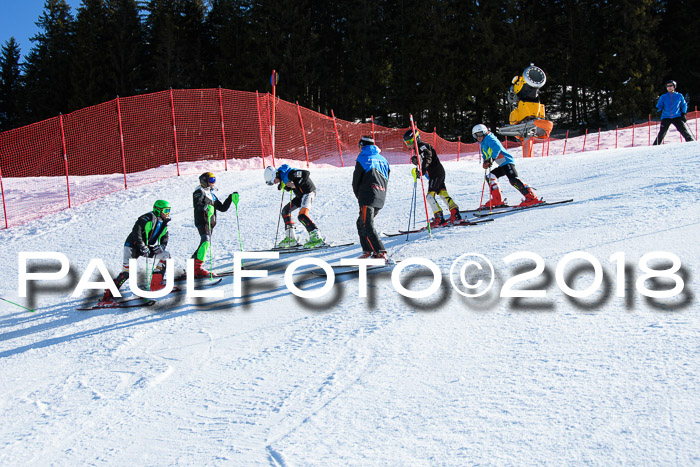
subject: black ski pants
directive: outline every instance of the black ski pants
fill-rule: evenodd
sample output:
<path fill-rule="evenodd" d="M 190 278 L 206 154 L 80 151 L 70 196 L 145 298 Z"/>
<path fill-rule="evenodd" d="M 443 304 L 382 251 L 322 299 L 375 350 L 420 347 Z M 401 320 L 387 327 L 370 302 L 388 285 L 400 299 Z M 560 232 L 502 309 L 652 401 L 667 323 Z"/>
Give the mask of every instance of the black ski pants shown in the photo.
<path fill-rule="evenodd" d="M 654 145 L 659 145 L 662 143 L 671 124 L 673 124 L 680 133 L 685 138 L 686 142 L 695 141 L 688 127 L 684 116 L 680 116 L 673 118 L 665 118 L 661 120 L 659 132 L 653 144 Z"/>
<path fill-rule="evenodd" d="M 360 208 L 360 212 L 357 223 L 358 234 L 360 238 L 360 243 L 364 252 L 370 252 L 377 253 L 386 251 L 385 247 L 378 235 L 374 226 L 374 219 L 380 210 L 380 208 L 362 205 Z"/>

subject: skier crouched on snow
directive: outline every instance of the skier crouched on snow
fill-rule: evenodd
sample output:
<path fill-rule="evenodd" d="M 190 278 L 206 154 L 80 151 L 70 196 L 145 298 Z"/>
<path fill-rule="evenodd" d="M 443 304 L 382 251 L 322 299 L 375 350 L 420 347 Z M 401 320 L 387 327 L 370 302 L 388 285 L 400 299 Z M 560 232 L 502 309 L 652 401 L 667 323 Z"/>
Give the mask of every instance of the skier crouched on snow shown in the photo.
<path fill-rule="evenodd" d="M 660 96 L 656 105 L 657 111 L 661 113 L 661 122 L 658 135 L 652 145 L 658 145 L 662 143 L 671 124 L 673 124 L 687 142 L 694 141 L 693 137 L 687 125 L 686 115 L 687 109 L 687 103 L 683 95 L 675 91 L 677 83 L 671 80 L 666 83 L 666 87 L 668 92 Z"/>
<path fill-rule="evenodd" d="M 358 201 L 360 213 L 356 224 L 363 252 L 361 258 L 374 258 L 383 259 L 388 262 L 386 250 L 374 227 L 374 219 L 379 211 L 384 205 L 390 172 L 389 162 L 380 154 L 380 149 L 376 146 L 373 138 L 364 135 L 359 142 L 360 153 L 357 158 L 353 176 L 353 191 Z"/>
<path fill-rule="evenodd" d="M 267 185 L 278 184 L 278 190 L 292 191 L 295 195 L 293 199 L 285 205 L 281 212 L 285 225 L 285 238 L 279 243 L 278 248 L 291 248 L 299 245 L 295 230 L 295 225 L 291 215 L 294 210 L 300 209 L 298 219 L 308 232 L 309 238 L 303 246 L 307 248 L 314 248 L 322 245 L 324 241 L 320 234 L 316 225 L 308 216 L 316 194 L 316 188 L 310 177 L 310 171 L 293 168 L 286 164 L 282 164 L 276 171 L 273 167 L 267 167 L 264 174 Z"/>
<path fill-rule="evenodd" d="M 420 156 L 420 166 L 417 156 L 413 155 L 410 162 L 418 167 L 413 169 L 417 177 L 421 177 L 421 172 L 426 175 L 429 181 L 427 199 L 434 216 L 430 227 L 438 226 L 446 223 L 442 209 L 437 202 L 436 198 L 438 194 L 447 205 L 451 214 L 450 219 L 451 223 L 461 219 L 458 206 L 449 195 L 446 189 L 445 180 L 445 171 L 434 148 L 429 144 L 422 141 L 418 129 L 414 138 L 413 130 L 409 129 L 403 136 L 405 144 L 410 148 L 417 146 L 417 152 Z"/>
<path fill-rule="evenodd" d="M 494 162 L 499 166 L 486 175 L 486 180 L 489 184 L 490 192 L 490 199 L 482 208 L 494 208 L 504 205 L 497 179 L 503 176 L 507 176 L 511 185 L 523 194 L 526 198 L 518 205 L 521 207 L 537 204 L 541 202 L 534 193 L 532 188 L 521 181 L 515 168 L 513 156 L 507 152 L 500 142 L 490 131 L 484 124 L 478 124 L 473 127 L 472 132 L 474 139 L 480 143 L 480 148 L 484 169 L 489 169 Z"/>
<path fill-rule="evenodd" d="M 216 179 L 213 173 L 209 172 L 205 172 L 199 178 L 200 186 L 193 192 L 194 222 L 200 235 L 200 243 L 197 249 L 192 255 L 195 265 L 194 276 L 199 277 L 210 276 L 210 272 L 204 269 L 203 266 L 207 254 L 211 246 L 211 237 L 213 229 L 216 224 L 216 211 L 226 212 L 229 208 L 232 202 L 232 195 L 227 196 L 223 204 L 214 194 Z"/>
<path fill-rule="evenodd" d="M 170 220 L 170 214 L 171 206 L 169 202 L 163 200 L 159 200 L 154 203 L 153 210 L 140 216 L 135 223 L 131 232 L 125 241 L 123 255 L 123 270 L 114 281 L 118 290 L 129 277 L 129 259 L 142 257 L 153 258 L 158 261 L 151 279 L 150 290 L 155 291 L 164 288 L 163 279 L 166 267 L 166 260 L 171 257 L 166 248 L 168 241 L 167 225 Z M 114 302 L 114 298 L 110 290 L 106 290 L 102 299 L 101 304 Z"/>

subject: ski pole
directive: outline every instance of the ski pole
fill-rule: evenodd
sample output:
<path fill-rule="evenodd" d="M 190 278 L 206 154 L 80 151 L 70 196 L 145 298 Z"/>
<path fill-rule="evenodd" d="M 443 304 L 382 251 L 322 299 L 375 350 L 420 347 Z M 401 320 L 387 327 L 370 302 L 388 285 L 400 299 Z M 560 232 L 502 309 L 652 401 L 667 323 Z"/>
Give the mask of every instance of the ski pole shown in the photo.
<path fill-rule="evenodd" d="M 283 189 L 282 191 L 282 195 L 278 215 L 278 221 L 277 226 L 275 239 L 274 243 L 273 248 L 277 246 L 277 240 L 279 232 L 279 226 L 282 215 L 282 209 L 284 197 L 285 194 Z"/>
<path fill-rule="evenodd" d="M 412 206 L 413 212 L 413 229 L 417 228 L 416 227 L 416 219 L 417 199 L 417 179 L 414 184 L 414 189 L 413 208 Z"/>
<path fill-rule="evenodd" d="M 28 308 L 13 302 L 4 298 L 0 297 L 0 300 L 2 300 L 11 304 L 19 307 L 29 311 L 31 312 L 35 312 L 35 310 L 31 309 Z"/>
<path fill-rule="evenodd" d="M 148 288 L 150 291 L 150 286 L 151 284 L 153 272 L 155 268 L 155 257 L 153 257 L 153 261 L 151 269 L 148 270 L 147 278 Z M 148 260 L 148 256 L 146 260 L 147 262 Z"/>
<path fill-rule="evenodd" d="M 411 222 L 411 218 L 413 213 L 414 207 L 414 203 L 416 196 L 417 179 L 416 176 L 415 167 L 411 172 L 414 179 L 414 188 L 412 197 L 410 205 L 408 225 L 406 235 L 406 241 L 408 241 L 410 230 Z M 415 220 L 414 218 L 414 222 L 415 224 Z"/>
<path fill-rule="evenodd" d="M 483 197 L 487 175 L 488 169 L 485 169 L 485 173 L 484 178 L 482 185 L 482 189 L 480 203 L 479 213 L 481 213 L 481 207 L 483 204 Z"/>
<path fill-rule="evenodd" d="M 240 251 L 244 251 L 242 249 L 242 245 L 240 229 L 238 210 L 239 195 L 238 192 L 234 192 L 231 196 L 233 202 L 235 206 L 236 211 L 237 227 L 238 231 L 239 245 Z"/>
<path fill-rule="evenodd" d="M 207 220 L 209 223 L 209 279 L 214 281 L 214 260 L 212 251 L 214 250 L 214 246 L 212 242 L 213 233 L 215 233 L 211 231 L 211 213 Z M 212 210 L 215 208 L 212 206 Z"/>

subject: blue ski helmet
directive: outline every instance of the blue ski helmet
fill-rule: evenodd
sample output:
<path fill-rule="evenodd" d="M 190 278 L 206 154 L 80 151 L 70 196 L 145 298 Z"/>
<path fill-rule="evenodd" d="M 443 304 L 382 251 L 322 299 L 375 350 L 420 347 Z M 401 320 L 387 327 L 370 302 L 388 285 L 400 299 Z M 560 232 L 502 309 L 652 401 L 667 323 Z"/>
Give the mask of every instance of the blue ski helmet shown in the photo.
<path fill-rule="evenodd" d="M 289 181 L 287 178 L 287 173 L 292 170 L 293 170 L 289 165 L 285 164 L 283 164 L 278 168 L 277 172 L 277 176 L 281 181 L 285 183 Z"/>

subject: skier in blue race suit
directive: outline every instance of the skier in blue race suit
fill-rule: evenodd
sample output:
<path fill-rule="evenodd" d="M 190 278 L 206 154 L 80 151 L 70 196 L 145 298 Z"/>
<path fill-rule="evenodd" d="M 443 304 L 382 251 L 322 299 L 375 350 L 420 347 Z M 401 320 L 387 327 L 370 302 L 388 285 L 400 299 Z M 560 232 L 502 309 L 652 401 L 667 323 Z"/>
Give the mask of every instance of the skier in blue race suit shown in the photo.
<path fill-rule="evenodd" d="M 675 81 L 671 80 L 666 83 L 666 87 L 668 92 L 660 96 L 656 105 L 657 111 L 661 113 L 661 122 L 659 132 L 653 144 L 657 145 L 661 144 L 671 124 L 673 124 L 685 139 L 687 141 L 694 141 L 686 122 L 687 103 L 682 94 L 675 92 L 677 84 Z"/>
<path fill-rule="evenodd" d="M 479 124 L 473 127 L 472 134 L 475 140 L 480 143 L 480 150 L 484 169 L 489 169 L 494 162 L 499 166 L 486 175 L 486 180 L 489 184 L 490 192 L 490 200 L 481 207 L 488 208 L 494 208 L 504 205 L 497 179 L 502 176 L 507 176 L 511 185 L 523 194 L 526 198 L 518 206 L 527 206 L 537 204 L 541 202 L 534 193 L 532 189 L 519 178 L 515 168 L 513 156 L 507 152 L 500 142 L 490 131 L 484 124 Z"/>

